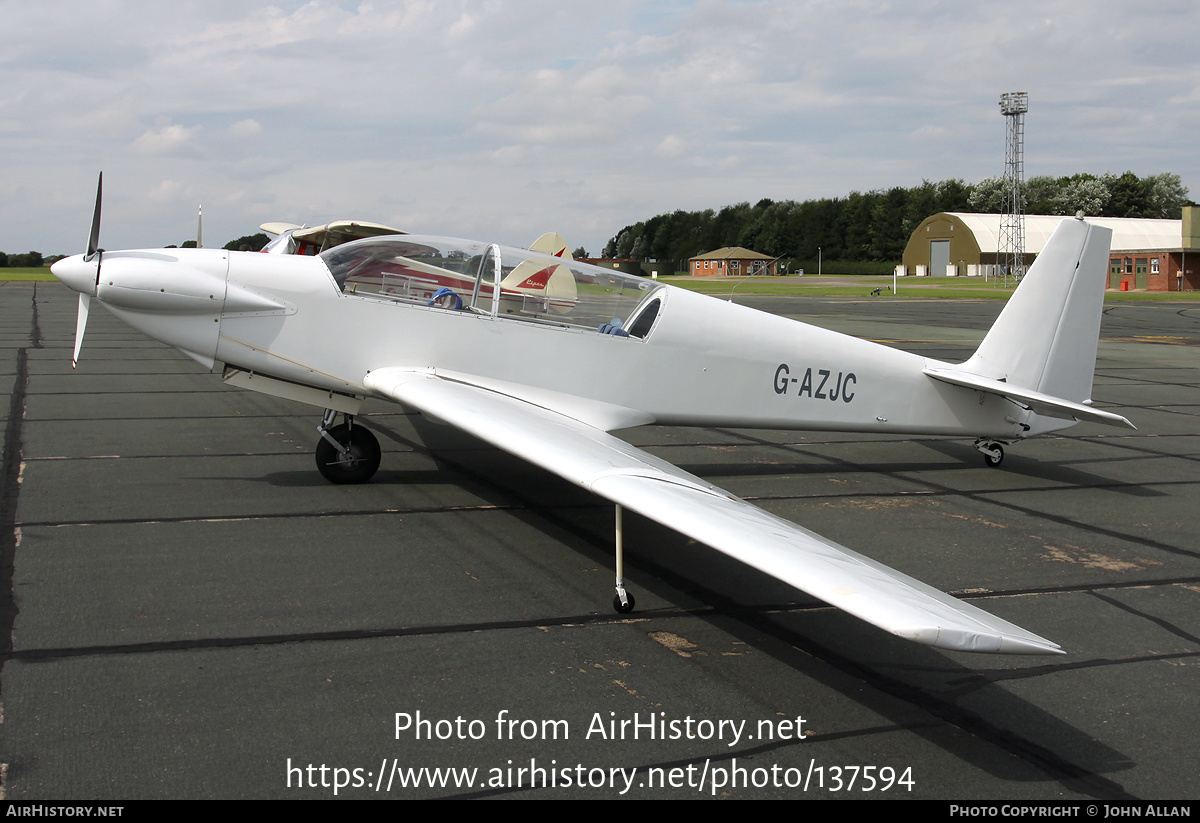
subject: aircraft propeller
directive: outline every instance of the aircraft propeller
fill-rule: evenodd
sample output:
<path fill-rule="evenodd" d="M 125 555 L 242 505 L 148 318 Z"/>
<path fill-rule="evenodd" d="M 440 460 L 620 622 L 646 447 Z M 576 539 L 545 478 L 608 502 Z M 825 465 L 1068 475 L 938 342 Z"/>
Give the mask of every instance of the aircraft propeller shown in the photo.
<path fill-rule="evenodd" d="M 102 193 L 102 172 L 99 173 L 95 207 L 83 262 L 88 263 L 95 259 L 95 281 L 92 294 L 96 293 L 99 287 L 100 269 L 103 254 L 98 245 L 100 228 Z M 72 360 L 72 369 L 76 368 L 85 332 L 90 306 L 91 296 L 88 292 L 81 290 L 79 296 L 77 323 Z"/>

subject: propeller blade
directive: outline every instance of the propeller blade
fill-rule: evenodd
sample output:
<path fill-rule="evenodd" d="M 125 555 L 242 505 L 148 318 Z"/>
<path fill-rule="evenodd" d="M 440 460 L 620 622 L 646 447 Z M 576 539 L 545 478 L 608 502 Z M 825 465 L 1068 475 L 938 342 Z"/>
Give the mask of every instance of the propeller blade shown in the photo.
<path fill-rule="evenodd" d="M 77 324 L 72 362 L 72 368 L 75 369 L 77 364 L 86 327 L 90 306 L 91 296 L 81 292 L 79 298 L 77 317 Z"/>
<path fill-rule="evenodd" d="M 100 281 L 100 267 L 102 260 L 102 253 L 98 246 L 100 227 L 102 192 L 102 182 L 103 174 L 101 170 L 98 178 L 96 202 L 89 235 L 87 250 L 83 258 L 86 263 L 96 259 L 96 271 L 95 288 L 98 293 Z M 81 339 L 81 334 L 76 346 Z"/>
<path fill-rule="evenodd" d="M 102 172 L 100 172 L 98 181 L 95 207 L 87 247 L 84 258 L 84 262 L 88 262 L 98 253 L 98 246 L 101 212 L 102 188 Z"/>

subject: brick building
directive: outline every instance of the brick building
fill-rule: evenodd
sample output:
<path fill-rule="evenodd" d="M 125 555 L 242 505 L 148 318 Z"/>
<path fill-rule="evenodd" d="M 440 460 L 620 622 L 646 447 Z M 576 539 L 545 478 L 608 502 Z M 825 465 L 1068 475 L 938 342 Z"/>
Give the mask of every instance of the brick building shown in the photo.
<path fill-rule="evenodd" d="M 740 276 L 759 275 L 774 276 L 776 272 L 776 260 L 768 255 L 739 247 L 724 247 L 689 259 L 689 273 L 694 276 Z"/>

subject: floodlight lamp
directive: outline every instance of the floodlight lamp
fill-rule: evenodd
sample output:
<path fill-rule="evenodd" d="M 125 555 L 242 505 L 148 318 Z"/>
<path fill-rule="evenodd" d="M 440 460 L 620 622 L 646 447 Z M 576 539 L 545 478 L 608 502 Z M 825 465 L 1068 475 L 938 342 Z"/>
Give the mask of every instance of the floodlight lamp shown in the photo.
<path fill-rule="evenodd" d="M 1000 105 L 1003 116 L 1009 116 L 1019 114 L 1025 114 L 1028 110 L 1028 94 L 1025 92 L 1011 92 L 1001 94 Z"/>

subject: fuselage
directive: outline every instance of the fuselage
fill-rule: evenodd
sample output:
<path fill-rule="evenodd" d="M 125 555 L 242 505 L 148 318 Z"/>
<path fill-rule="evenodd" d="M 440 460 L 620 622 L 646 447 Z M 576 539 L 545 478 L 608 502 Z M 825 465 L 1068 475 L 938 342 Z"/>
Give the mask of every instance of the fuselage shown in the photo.
<path fill-rule="evenodd" d="M 369 371 L 391 366 L 427 371 L 499 390 L 609 430 L 650 423 L 685 425 L 1019 437 L 1032 414 L 999 397 L 972 392 L 931 380 L 921 369 L 948 364 L 640 278 L 615 281 L 613 273 L 573 261 L 566 265 L 581 285 L 575 310 L 565 298 L 545 299 L 546 311 L 527 309 L 543 295 L 516 293 L 482 276 L 469 310 L 455 310 L 379 290 L 351 290 L 343 271 L 340 284 L 326 258 L 225 251 L 158 249 L 104 254 L 95 297 L 127 324 L 183 351 L 210 368 L 220 363 L 308 386 L 359 395 L 372 394 L 362 383 Z M 602 297 L 625 289 L 622 299 L 603 304 L 617 328 L 640 326 L 641 336 L 602 333 L 591 317 L 573 323 L 572 312 L 585 315 L 589 292 Z M 449 276 L 459 290 L 468 292 L 473 274 Z M 476 244 L 504 257 L 532 253 Z M 78 271 L 80 258 L 69 258 L 61 270 Z"/>

